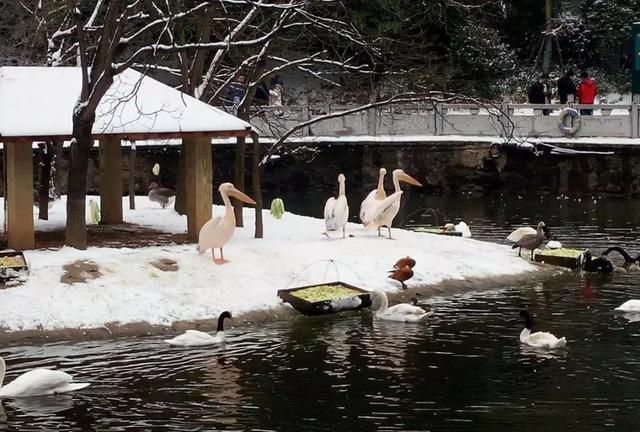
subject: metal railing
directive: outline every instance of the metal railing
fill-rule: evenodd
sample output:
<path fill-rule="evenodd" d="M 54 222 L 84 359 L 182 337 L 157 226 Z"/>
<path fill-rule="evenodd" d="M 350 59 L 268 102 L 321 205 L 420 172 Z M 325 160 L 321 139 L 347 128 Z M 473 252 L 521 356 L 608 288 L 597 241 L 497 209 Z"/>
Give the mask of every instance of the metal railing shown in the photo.
<path fill-rule="evenodd" d="M 461 104 L 409 105 L 393 105 L 363 111 L 321 121 L 303 128 L 295 133 L 293 137 L 318 136 L 371 136 L 402 135 L 439 136 L 453 135 L 472 136 L 563 137 L 595 137 L 640 138 L 639 104 L 619 104 L 585 105 L 581 104 L 559 105 L 505 104 L 492 105 Z M 251 122 L 260 132 L 262 136 L 277 138 L 290 129 L 306 121 L 326 115 L 354 109 L 357 105 L 311 105 L 307 106 L 253 107 L 251 114 Z M 571 107 L 581 113 L 579 129 L 572 134 L 561 128 L 561 111 Z"/>

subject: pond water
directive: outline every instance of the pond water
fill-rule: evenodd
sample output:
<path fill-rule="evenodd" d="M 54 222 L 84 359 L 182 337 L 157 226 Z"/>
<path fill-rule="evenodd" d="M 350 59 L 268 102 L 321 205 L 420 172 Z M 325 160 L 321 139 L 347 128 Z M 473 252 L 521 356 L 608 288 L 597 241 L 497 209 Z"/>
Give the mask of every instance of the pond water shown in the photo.
<path fill-rule="evenodd" d="M 0 431 L 211 431 L 215 430 L 272 431 L 392 431 L 553 431 L 634 430 L 640 417 L 640 324 L 612 312 L 614 308 L 630 298 L 640 298 L 640 274 L 585 275 L 569 272 L 549 280 L 429 299 L 436 314 L 427 324 L 407 324 L 375 321 L 367 311 L 312 318 L 303 317 L 256 326 L 231 328 L 226 346 L 191 349 L 169 348 L 157 337 L 93 342 L 4 347 L 0 352 L 8 363 L 10 380 L 23 371 L 42 366 L 60 368 L 94 384 L 82 392 L 58 397 L 3 401 L 0 413 Z M 514 225 L 545 220 L 558 240 L 570 246 L 589 246 L 595 253 L 614 243 L 640 254 L 638 235 L 640 206 L 636 201 L 595 197 L 565 199 L 547 196 L 478 198 L 461 196 L 447 199 L 410 194 L 402 218 L 419 220 L 421 211 L 407 218 L 412 211 L 427 207 L 440 209 L 444 220 L 466 220 L 477 239 L 503 240 Z M 555 354 L 523 348 L 517 339 L 522 327 L 517 311 L 524 306 L 531 311 L 539 328 L 568 338 L 568 349 Z"/>

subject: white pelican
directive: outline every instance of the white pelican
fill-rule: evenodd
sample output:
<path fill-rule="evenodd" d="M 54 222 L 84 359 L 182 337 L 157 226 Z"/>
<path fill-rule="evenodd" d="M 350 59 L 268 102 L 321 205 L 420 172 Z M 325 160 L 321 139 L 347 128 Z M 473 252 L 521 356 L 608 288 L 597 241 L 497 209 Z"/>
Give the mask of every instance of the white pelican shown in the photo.
<path fill-rule="evenodd" d="M 78 390 L 88 387 L 90 383 L 73 383 L 73 377 L 65 372 L 39 368 L 22 374 L 9 384 L 2 386 L 6 370 L 6 364 L 0 356 L 0 398 L 13 398 L 50 395 Z"/>
<path fill-rule="evenodd" d="M 224 329 L 224 319 L 232 319 L 231 312 L 225 311 L 219 315 L 217 323 L 217 331 L 214 337 L 208 333 L 196 330 L 186 330 L 186 332 L 169 340 L 165 340 L 166 343 L 176 346 L 203 346 L 224 343 L 226 339 Z"/>
<path fill-rule="evenodd" d="M 222 217 L 215 216 L 203 225 L 199 233 L 199 238 L 197 250 L 201 254 L 210 248 L 212 251 L 213 261 L 217 264 L 223 264 L 229 261 L 224 260 L 223 251 L 223 247 L 229 242 L 232 237 L 236 227 L 236 221 L 233 209 L 228 195 L 230 195 L 248 204 L 256 204 L 254 200 L 240 191 L 231 183 L 222 183 L 219 188 L 220 195 L 222 196 L 225 206 L 225 213 Z M 220 259 L 215 258 L 215 248 L 220 248 Z"/>
<path fill-rule="evenodd" d="M 379 229 L 383 226 L 388 227 L 389 238 L 391 238 L 391 227 L 394 219 L 400 208 L 402 192 L 400 185 L 400 181 L 418 186 L 422 186 L 422 184 L 407 174 L 401 169 L 397 169 L 393 171 L 393 182 L 395 190 L 394 193 L 381 201 L 375 201 L 375 208 L 369 221 L 364 222 L 365 228 L 372 229 Z"/>
<path fill-rule="evenodd" d="M 564 348 L 566 345 L 566 338 L 564 337 L 558 338 L 548 332 L 539 332 L 531 333 L 532 324 L 532 320 L 529 314 L 526 310 L 521 310 L 520 315 L 525 321 L 525 327 L 522 331 L 519 338 L 521 343 L 537 348 L 554 349 Z"/>
<path fill-rule="evenodd" d="M 425 320 L 428 316 L 432 315 L 432 312 L 428 312 L 417 306 L 402 303 L 389 307 L 387 295 L 384 292 L 375 290 L 370 294 L 373 299 L 377 298 L 381 303 L 380 307 L 375 313 L 376 318 L 384 320 L 404 322 L 417 322 Z"/>
<path fill-rule="evenodd" d="M 376 207 L 376 203 L 386 198 L 386 193 L 384 189 L 384 178 L 387 172 L 385 168 L 381 168 L 379 171 L 379 177 L 377 189 L 372 190 L 362 202 L 361 204 L 359 216 L 363 224 L 367 225 L 366 224 L 371 221 L 373 212 L 374 212 Z M 380 236 L 380 229 L 378 229 L 378 233 Z"/>
<path fill-rule="evenodd" d="M 346 236 L 346 226 L 349 214 L 348 202 L 345 193 L 345 177 L 343 174 L 339 174 L 338 178 L 339 188 L 338 198 L 331 197 L 326 202 L 324 209 L 324 215 L 326 228 L 327 232 L 332 231 L 337 231 L 342 228 L 344 239 Z"/>

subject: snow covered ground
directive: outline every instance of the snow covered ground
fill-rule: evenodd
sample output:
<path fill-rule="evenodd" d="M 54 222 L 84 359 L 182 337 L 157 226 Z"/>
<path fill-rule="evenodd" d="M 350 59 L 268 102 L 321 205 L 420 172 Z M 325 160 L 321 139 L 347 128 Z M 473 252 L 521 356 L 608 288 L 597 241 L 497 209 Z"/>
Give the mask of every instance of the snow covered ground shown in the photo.
<path fill-rule="evenodd" d="M 398 290 L 400 284 L 389 279 L 386 272 L 398 258 L 409 255 L 416 259 L 415 277 L 408 282 L 409 287 L 433 284 L 449 279 L 492 277 L 534 271 L 538 268 L 518 257 L 509 247 L 475 240 L 393 230 L 394 240 L 382 238 L 358 225 L 350 224 L 347 232 L 355 237 L 344 239 L 330 239 L 323 235 L 324 220 L 285 213 L 281 220 L 277 220 L 264 210 L 265 239 L 253 239 L 254 209 L 245 209 L 245 228 L 240 228 L 225 249 L 225 257 L 232 262 L 221 266 L 213 264 L 210 252 L 199 256 L 193 244 L 130 249 L 96 248 L 81 251 L 66 247 L 59 250 L 38 250 L 25 252 L 31 268 L 30 276 L 23 285 L 0 290 L 0 327 L 12 330 L 79 328 L 94 328 L 116 322 L 123 324 L 137 322 L 166 325 L 174 321 L 212 318 L 225 309 L 237 313 L 271 308 L 281 303 L 276 294 L 278 289 L 337 280 L 349 282 L 367 289 Z M 161 209 L 143 197 L 137 197 L 137 210 L 131 212 L 125 203 L 125 220 L 175 233 L 185 232 L 186 220 L 171 209 Z M 69 285 L 60 282 L 64 265 L 80 259 L 91 260 L 100 266 L 103 276 L 85 283 Z M 51 209 L 51 221 L 37 223 L 38 229 L 50 229 L 63 226 L 65 203 L 58 200 Z M 177 272 L 163 272 L 149 263 L 156 258 L 169 258 L 177 261 L 179 268 Z M 216 205 L 214 214 L 224 210 Z"/>

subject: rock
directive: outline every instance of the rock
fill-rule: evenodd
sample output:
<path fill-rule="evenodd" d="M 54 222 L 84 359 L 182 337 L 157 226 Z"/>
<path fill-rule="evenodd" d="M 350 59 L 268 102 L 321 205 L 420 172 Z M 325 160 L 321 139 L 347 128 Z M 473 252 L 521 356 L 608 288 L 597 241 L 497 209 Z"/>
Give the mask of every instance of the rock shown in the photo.
<path fill-rule="evenodd" d="M 160 258 L 150 262 L 151 265 L 158 269 L 162 271 L 169 272 L 176 272 L 179 268 L 176 261 L 171 259 L 164 258 Z"/>
<path fill-rule="evenodd" d="M 65 272 L 61 278 L 61 282 L 66 284 L 85 283 L 89 280 L 97 279 L 102 276 L 98 265 L 91 261 L 80 260 L 64 266 L 63 268 Z"/>

